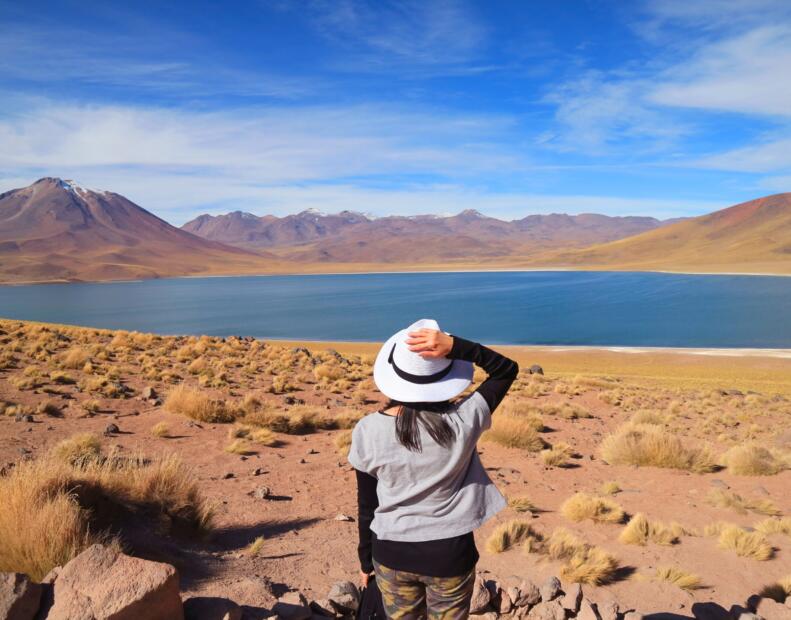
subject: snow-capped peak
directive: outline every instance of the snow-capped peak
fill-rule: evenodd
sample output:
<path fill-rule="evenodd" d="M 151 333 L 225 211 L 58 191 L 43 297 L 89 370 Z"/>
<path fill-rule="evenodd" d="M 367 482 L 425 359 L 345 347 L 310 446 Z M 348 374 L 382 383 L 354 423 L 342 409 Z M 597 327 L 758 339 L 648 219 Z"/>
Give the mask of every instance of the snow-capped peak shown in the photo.
<path fill-rule="evenodd" d="M 57 179 L 61 187 L 67 190 L 78 194 L 89 193 L 91 192 L 96 193 L 106 193 L 101 190 L 96 190 L 89 188 L 85 187 L 81 185 L 75 181 L 70 179 L 62 180 L 64 179 Z"/>

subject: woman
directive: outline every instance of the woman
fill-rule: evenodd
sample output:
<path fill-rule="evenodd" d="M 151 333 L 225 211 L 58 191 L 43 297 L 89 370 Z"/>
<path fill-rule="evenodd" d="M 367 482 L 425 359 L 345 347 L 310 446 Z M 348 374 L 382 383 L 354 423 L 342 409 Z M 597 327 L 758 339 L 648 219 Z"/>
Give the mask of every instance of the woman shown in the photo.
<path fill-rule="evenodd" d="M 484 470 L 476 450 L 477 439 L 491 424 L 491 415 L 507 393 L 518 372 L 517 363 L 481 345 L 440 331 L 436 321 L 423 319 L 394 335 L 382 347 L 374 365 L 374 379 L 380 391 L 391 400 L 383 409 L 365 416 L 353 430 L 349 461 L 356 470 L 358 489 L 361 579 L 364 586 L 374 571 L 389 619 L 433 618 L 452 619 L 468 617 L 478 555 L 472 532 L 507 504 Z M 458 401 L 454 401 L 470 384 L 475 363 L 489 375 L 473 394 Z"/>

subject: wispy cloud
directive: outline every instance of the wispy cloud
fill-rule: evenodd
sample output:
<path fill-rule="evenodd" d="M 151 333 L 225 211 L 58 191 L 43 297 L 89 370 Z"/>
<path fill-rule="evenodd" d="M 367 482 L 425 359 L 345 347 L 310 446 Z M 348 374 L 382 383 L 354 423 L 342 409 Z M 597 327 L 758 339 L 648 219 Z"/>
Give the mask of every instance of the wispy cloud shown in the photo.
<path fill-rule="evenodd" d="M 340 48 L 347 50 L 347 56 L 335 67 L 358 71 L 380 71 L 392 68 L 403 70 L 408 67 L 423 74 L 427 72 L 474 72 L 488 69 L 484 63 L 477 63 L 479 53 L 486 38 L 486 29 L 464 0 L 419 0 L 368 2 L 361 0 L 316 0 L 308 4 L 312 22 L 318 31 Z"/>

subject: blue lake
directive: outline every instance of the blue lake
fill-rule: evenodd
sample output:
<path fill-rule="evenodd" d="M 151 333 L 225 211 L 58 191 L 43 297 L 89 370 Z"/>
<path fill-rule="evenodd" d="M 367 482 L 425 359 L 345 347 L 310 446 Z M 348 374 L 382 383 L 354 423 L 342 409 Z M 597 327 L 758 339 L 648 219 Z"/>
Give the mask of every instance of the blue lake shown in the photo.
<path fill-rule="evenodd" d="M 791 277 L 723 276 L 601 272 L 500 272 L 496 273 L 433 273 L 236 277 L 152 280 L 135 282 L 0 286 L 0 317 L 174 334 L 244 335 L 277 339 L 380 341 L 417 318 L 435 317 L 445 330 L 488 343 L 561 345 L 791 348 Z"/>

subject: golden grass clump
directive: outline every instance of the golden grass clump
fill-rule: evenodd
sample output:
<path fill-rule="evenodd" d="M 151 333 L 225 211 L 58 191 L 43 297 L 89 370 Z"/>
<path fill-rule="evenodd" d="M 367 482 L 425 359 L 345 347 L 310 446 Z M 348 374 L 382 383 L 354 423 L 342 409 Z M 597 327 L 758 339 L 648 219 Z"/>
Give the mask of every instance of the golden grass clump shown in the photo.
<path fill-rule="evenodd" d="M 588 546 L 570 557 L 560 570 L 561 579 L 575 583 L 581 583 L 593 585 L 600 585 L 611 581 L 615 576 L 619 567 L 619 562 L 612 554 L 598 547 Z"/>
<path fill-rule="evenodd" d="M 51 456 L 19 464 L 6 476 L 0 479 L 0 572 L 24 572 L 39 581 L 55 566 L 62 566 L 90 545 L 97 543 L 118 545 L 117 536 L 123 541 L 125 524 L 148 517 L 160 528 L 179 525 L 178 531 L 184 531 L 183 525 L 201 534 L 210 529 L 213 509 L 200 494 L 197 478 L 178 459 L 171 457 L 153 462 L 137 459 L 111 457 L 86 459 L 75 465 Z"/>
<path fill-rule="evenodd" d="M 496 528 L 488 538 L 486 542 L 486 549 L 491 553 L 501 553 L 526 540 L 531 538 L 536 539 L 538 535 L 529 522 L 521 520 L 512 520 L 501 524 Z"/>
<path fill-rule="evenodd" d="M 582 492 L 578 492 L 566 500 L 561 507 L 560 511 L 563 516 L 573 522 L 578 522 L 589 519 L 595 522 L 604 523 L 619 523 L 623 521 L 625 514 L 621 507 L 616 503 L 611 500 L 605 498 L 595 497 Z"/>
<path fill-rule="evenodd" d="M 657 521 L 650 521 L 643 513 L 636 513 L 629 521 L 619 535 L 619 541 L 625 544 L 639 545 L 644 546 L 650 541 L 660 545 L 671 545 L 677 543 L 679 538 L 672 529 Z"/>
<path fill-rule="evenodd" d="M 246 554 L 252 556 L 257 556 L 261 552 L 263 548 L 265 543 L 265 538 L 262 536 L 258 536 L 246 549 Z"/>
<path fill-rule="evenodd" d="M 714 458 L 706 447 L 688 447 L 679 438 L 663 428 L 652 424 L 627 424 L 606 438 L 602 443 L 600 450 L 603 459 L 610 464 L 621 465 L 651 466 L 683 470 L 702 473 L 714 471 L 717 467 Z"/>
<path fill-rule="evenodd" d="M 493 416 L 491 428 L 483 434 L 483 439 L 493 442 L 506 447 L 523 449 L 529 452 L 537 452 L 543 449 L 546 445 L 545 441 L 540 437 L 533 421 L 512 415 L 504 414 Z"/>
<path fill-rule="evenodd" d="M 244 439 L 237 439 L 227 445 L 224 449 L 227 453 L 242 455 L 249 455 L 254 454 L 254 452 L 247 441 Z"/>
<path fill-rule="evenodd" d="M 74 435 L 67 439 L 63 440 L 54 446 L 50 452 L 51 456 L 58 460 L 72 465 L 85 463 L 97 460 L 101 453 L 101 440 L 97 435 L 90 433 L 83 433 Z"/>
<path fill-rule="evenodd" d="M 67 385 L 75 384 L 76 380 L 70 375 L 62 371 L 52 371 L 49 375 L 50 380 L 54 383 L 58 384 Z"/>
<path fill-rule="evenodd" d="M 569 465 L 569 460 L 575 453 L 573 449 L 565 442 L 558 442 L 549 449 L 542 450 L 540 454 L 544 464 L 550 467 L 565 467 Z"/>
<path fill-rule="evenodd" d="M 614 495 L 622 491 L 622 489 L 619 483 L 615 481 L 608 481 L 601 484 L 600 493 L 603 495 Z"/>
<path fill-rule="evenodd" d="M 352 430 L 343 430 L 334 438 L 334 445 L 338 453 L 345 457 L 348 457 L 352 442 Z"/>
<path fill-rule="evenodd" d="M 76 370 L 83 368 L 90 359 L 90 353 L 81 347 L 74 347 L 63 353 L 59 363 L 62 367 Z"/>
<path fill-rule="evenodd" d="M 765 535 L 780 534 L 791 536 L 791 517 L 785 517 L 781 518 L 771 518 L 765 519 L 756 524 L 755 530 Z"/>
<path fill-rule="evenodd" d="M 780 511 L 771 499 L 762 499 L 744 498 L 732 491 L 721 489 L 712 489 L 706 497 L 706 501 L 713 506 L 720 508 L 726 508 L 734 510 L 741 514 L 745 514 L 750 511 L 770 516 L 778 516 Z"/>
<path fill-rule="evenodd" d="M 151 427 L 151 433 L 154 437 L 165 438 L 169 436 L 169 425 L 165 422 L 160 422 Z"/>
<path fill-rule="evenodd" d="M 508 498 L 508 506 L 517 512 L 534 512 L 538 509 L 529 498 L 523 496 L 521 497 L 514 497 Z"/>
<path fill-rule="evenodd" d="M 788 467 L 787 463 L 775 453 L 762 446 L 754 444 L 732 446 L 722 457 L 722 461 L 729 473 L 746 476 L 775 475 Z"/>
<path fill-rule="evenodd" d="M 690 591 L 698 589 L 702 587 L 702 583 L 700 577 L 694 574 L 687 572 L 675 567 L 664 566 L 656 568 L 655 579 L 670 583 L 686 591 Z"/>
<path fill-rule="evenodd" d="M 224 401 L 210 398 L 205 392 L 180 384 L 168 392 L 164 404 L 164 409 L 169 412 L 186 416 L 195 420 L 212 423 L 229 423 L 235 421 L 236 413 L 226 405 Z"/>
<path fill-rule="evenodd" d="M 736 525 L 730 524 L 724 524 L 721 528 L 718 540 L 718 546 L 722 549 L 734 551 L 737 555 L 761 561 L 766 561 L 773 557 L 774 551 L 771 545 L 762 533 L 757 531 L 748 531 Z"/>

